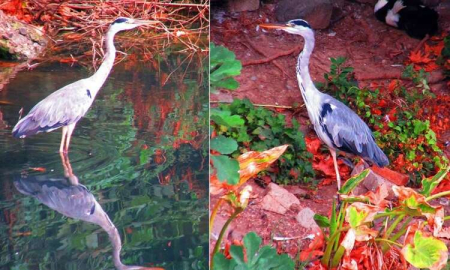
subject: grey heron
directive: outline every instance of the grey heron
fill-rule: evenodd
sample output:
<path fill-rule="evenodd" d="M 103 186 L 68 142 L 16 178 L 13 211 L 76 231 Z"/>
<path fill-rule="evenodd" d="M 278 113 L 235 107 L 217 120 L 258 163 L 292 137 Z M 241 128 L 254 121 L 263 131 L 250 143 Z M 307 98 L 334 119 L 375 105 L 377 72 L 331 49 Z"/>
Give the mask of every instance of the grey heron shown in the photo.
<path fill-rule="evenodd" d="M 23 176 L 17 177 L 14 181 L 14 185 L 20 193 L 33 197 L 50 208 L 68 217 L 99 225 L 108 235 L 112 246 L 113 262 L 117 270 L 165 270 L 162 268 L 156 267 L 131 266 L 123 264 L 120 258 L 120 252 L 122 248 L 122 244 L 119 231 L 93 195 L 87 188 L 79 183 L 78 178 L 73 172 L 68 157 L 61 154 L 62 163 L 64 168 L 64 177 L 50 177 L 45 175 L 29 176 L 25 177 Z"/>
<path fill-rule="evenodd" d="M 306 21 L 300 19 L 290 20 L 287 24 L 262 24 L 261 27 L 272 29 L 278 29 L 283 30 L 288 33 L 302 36 L 305 41 L 304 48 L 298 57 L 296 73 L 301 94 L 305 103 L 310 120 L 313 125 L 317 135 L 328 147 L 331 153 L 333 160 L 336 174 L 338 189 L 341 187 L 339 171 L 337 161 L 337 151 L 341 151 L 359 156 L 364 160 L 371 164 L 375 164 L 380 167 L 388 166 L 389 162 L 388 158 L 378 146 L 375 141 L 372 133 L 369 128 L 359 116 L 344 104 L 327 94 L 320 92 L 315 86 L 311 78 L 309 71 L 309 63 L 310 57 L 315 45 L 314 31 Z"/>
<path fill-rule="evenodd" d="M 110 26 L 106 35 L 106 47 L 107 51 L 101 65 L 97 71 L 90 77 L 76 81 L 54 92 L 41 101 L 31 109 L 29 113 L 17 123 L 12 132 L 14 137 L 23 138 L 42 132 L 49 132 L 62 127 L 62 137 L 59 152 L 68 152 L 69 147 L 72 134 L 78 121 L 84 116 L 92 104 L 98 92 L 107 78 L 113 66 L 115 58 L 116 52 L 114 44 L 114 36 L 120 31 L 133 29 L 139 26 L 154 24 L 158 21 L 150 21 L 119 17 Z"/>

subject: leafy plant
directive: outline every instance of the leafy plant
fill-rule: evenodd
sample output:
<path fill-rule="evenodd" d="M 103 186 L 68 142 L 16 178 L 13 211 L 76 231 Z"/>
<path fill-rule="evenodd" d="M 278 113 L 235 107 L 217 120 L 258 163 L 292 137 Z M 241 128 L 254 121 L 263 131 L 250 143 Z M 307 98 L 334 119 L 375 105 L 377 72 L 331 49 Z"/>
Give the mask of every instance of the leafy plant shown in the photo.
<path fill-rule="evenodd" d="M 234 157 L 249 150 L 260 151 L 274 147 L 283 144 L 289 144 L 289 148 L 279 161 L 275 162 L 276 170 L 264 172 L 275 182 L 284 184 L 303 181 L 308 183 L 314 176 L 314 172 L 310 161 L 312 156 L 306 149 L 304 136 L 300 129 L 299 123 L 293 118 L 291 127 L 286 126 L 285 116 L 281 114 L 276 114 L 269 110 L 262 108 L 255 108 L 249 100 L 245 99 L 243 100 L 235 99 L 232 104 L 224 104 L 216 108 L 211 110 L 211 119 L 214 137 L 211 141 L 212 149 Z M 231 145 L 230 139 L 234 140 L 233 147 L 228 148 L 226 153 L 222 152 L 216 145 L 222 145 L 225 141 L 227 137 L 227 144 Z M 228 179 L 232 183 L 237 182 L 236 178 Z"/>
<path fill-rule="evenodd" d="M 401 260 L 393 260 L 392 254 L 400 256 L 410 264 L 419 268 L 441 269 L 447 264 L 448 254 L 446 245 L 440 238 L 448 238 L 448 228 L 443 228 L 444 221 L 450 218 L 444 216 L 444 210 L 442 206 L 432 206 L 429 202 L 440 197 L 449 195 L 450 191 L 442 192 L 431 196 L 432 187 L 436 186 L 443 180 L 450 170 L 450 166 L 430 178 L 422 180 L 422 194 L 410 188 L 395 186 L 391 187 L 393 193 L 399 200 L 395 202 L 387 200 L 388 191 L 385 185 L 380 186 L 375 192 L 371 192 L 358 196 L 350 195 L 351 191 L 368 175 L 368 169 L 348 180 L 340 190 L 342 201 L 338 211 L 333 202 L 332 212 L 330 218 L 316 214 L 314 218 L 323 231 L 327 235 L 324 254 L 320 263 L 324 268 L 348 267 L 352 264 L 354 268 L 373 257 L 372 267 L 377 269 L 385 265 L 391 265 L 390 269 L 401 266 Z M 403 235 L 405 240 L 398 241 Z"/>
<path fill-rule="evenodd" d="M 248 180 L 256 175 L 261 171 L 267 168 L 285 152 L 288 146 L 286 145 L 282 145 L 263 152 L 250 151 L 238 157 L 236 161 L 239 165 L 239 180 L 235 183 L 230 183 L 230 181 L 221 181 L 219 177 L 218 178 L 219 171 L 216 167 L 216 160 L 213 159 L 214 155 L 212 155 L 212 162 L 214 166 L 210 180 L 210 194 L 223 194 L 213 209 L 210 218 L 210 233 L 214 223 L 215 217 L 222 204 L 226 202 L 232 207 L 233 211 L 229 218 L 221 229 L 219 236 L 212 253 L 212 259 L 218 253 L 223 237 L 230 223 L 241 213 L 246 209 L 252 189 L 251 186 L 246 186 L 241 190 L 239 191 L 240 187 L 245 184 Z M 214 264 L 215 260 L 211 260 L 211 269 L 214 269 Z M 232 265 L 227 267 L 234 267 L 237 265 L 230 264 Z M 235 269 L 233 268 L 222 268 L 225 269 Z M 255 259 L 255 263 L 259 260 Z"/>
<path fill-rule="evenodd" d="M 393 168 L 398 171 L 409 174 L 414 183 L 418 184 L 422 176 L 430 176 L 437 170 L 446 166 L 446 160 L 437 144 L 436 136 L 429 121 L 424 115 L 423 102 L 434 98 L 427 83 L 426 74 L 423 70 L 415 71 L 412 65 L 408 66 L 403 73 L 404 77 L 412 80 L 413 84 L 407 88 L 397 80 L 392 81 L 386 89 L 380 88 L 373 90 L 367 88 L 361 89 L 353 81 L 352 67 L 344 67 L 345 59 L 341 57 L 332 60 L 330 73 L 325 74 L 326 83 L 320 86 L 351 108 L 370 125 L 377 143 L 388 156 Z"/>
<path fill-rule="evenodd" d="M 262 240 L 256 233 L 250 232 L 244 237 L 243 242 L 244 243 L 243 247 L 235 245 L 231 246 L 229 251 L 231 258 L 227 259 L 224 254 L 218 253 L 213 257 L 216 270 L 236 270 L 240 269 L 257 270 L 287 270 L 294 269 L 294 263 L 290 257 L 286 254 L 278 255 L 276 249 L 269 246 L 264 246 L 260 248 Z"/>
<path fill-rule="evenodd" d="M 239 75 L 242 69 L 242 65 L 240 61 L 236 60 L 236 56 L 233 52 L 222 46 L 217 46 L 216 47 L 214 43 L 210 43 L 210 88 L 213 93 L 218 88 L 223 88 L 231 90 L 235 90 L 239 87 L 239 83 L 232 77 Z"/>

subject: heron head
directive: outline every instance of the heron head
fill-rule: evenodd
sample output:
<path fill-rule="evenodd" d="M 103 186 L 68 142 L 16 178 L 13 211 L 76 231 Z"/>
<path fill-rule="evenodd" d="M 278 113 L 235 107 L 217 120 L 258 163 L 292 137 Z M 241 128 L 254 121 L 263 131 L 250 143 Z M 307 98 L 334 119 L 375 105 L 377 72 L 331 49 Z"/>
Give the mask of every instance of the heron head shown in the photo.
<path fill-rule="evenodd" d="M 311 26 L 305 20 L 299 19 L 289 20 L 286 24 L 271 24 L 273 23 L 267 24 L 261 24 L 260 26 L 267 29 L 275 29 L 282 30 L 289 33 L 294 34 L 300 35 L 304 36 L 313 32 Z"/>
<path fill-rule="evenodd" d="M 158 21 L 145 20 L 141 20 L 123 17 L 119 17 L 111 24 L 110 29 L 114 29 L 115 31 L 116 32 L 133 29 L 140 26 L 147 25 L 156 24 L 157 22 Z"/>

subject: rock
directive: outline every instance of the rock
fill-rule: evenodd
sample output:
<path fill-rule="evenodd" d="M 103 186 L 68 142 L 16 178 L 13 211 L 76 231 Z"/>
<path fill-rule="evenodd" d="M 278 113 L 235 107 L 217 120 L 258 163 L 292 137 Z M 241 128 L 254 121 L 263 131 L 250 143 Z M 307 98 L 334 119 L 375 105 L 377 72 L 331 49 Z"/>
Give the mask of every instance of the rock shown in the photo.
<path fill-rule="evenodd" d="M 297 186 L 290 185 L 285 187 L 285 189 L 289 191 L 291 193 L 297 196 L 298 197 L 304 197 L 308 195 L 308 192 L 305 190 Z"/>
<path fill-rule="evenodd" d="M 300 206 L 300 202 L 294 195 L 290 193 L 285 189 L 271 182 L 268 186 L 269 191 L 263 199 L 261 203 L 262 209 L 273 212 L 281 214 L 285 214 L 291 207 Z"/>
<path fill-rule="evenodd" d="M 229 0 L 228 3 L 228 9 L 230 12 L 234 12 L 251 11 L 256 10 L 259 8 L 260 0 Z"/>
<path fill-rule="evenodd" d="M 318 228 L 318 226 L 314 220 L 314 217 L 315 213 L 310 208 L 306 207 L 299 212 L 296 217 L 297 222 L 303 227 L 308 229 L 317 228 Z"/>
<path fill-rule="evenodd" d="M 312 28 L 317 29 L 324 29 L 329 26 L 332 13 L 333 7 L 330 0 L 317 0 L 313 1 L 307 0 L 281 0 L 276 7 L 276 19 L 282 22 L 286 22 L 293 19 L 302 19 L 306 20 L 310 24 Z"/>
<path fill-rule="evenodd" d="M 405 185 L 408 180 L 408 176 L 401 174 L 386 168 L 378 168 L 374 166 L 370 170 L 370 171 L 365 180 L 362 181 L 360 185 L 356 187 L 352 192 L 356 195 L 360 195 L 365 193 L 369 191 L 376 191 L 379 185 L 385 184 L 388 190 L 389 194 L 387 199 L 391 200 L 395 198 L 395 196 L 392 190 L 392 185 Z M 351 174 L 353 176 L 358 174 L 365 169 L 364 165 L 361 161 L 360 163 L 356 165 Z M 393 174 L 395 177 L 391 178 Z M 405 182 L 405 176 L 407 177 Z M 382 175 L 378 174 L 381 172 Z"/>
<path fill-rule="evenodd" d="M 369 4 L 375 6 L 375 4 L 379 1 L 377 0 L 357 0 L 355 1 L 363 4 Z"/>
<path fill-rule="evenodd" d="M 19 30 L 19 33 L 24 36 L 27 36 L 27 30 L 23 27 L 22 26 Z"/>
<path fill-rule="evenodd" d="M 373 172 L 387 180 L 394 184 L 399 186 L 403 186 L 407 184 L 409 180 L 409 179 L 408 175 L 402 174 L 385 167 L 386 168 L 380 168 L 375 166 L 371 168 Z"/>
<path fill-rule="evenodd" d="M 32 59 L 38 57 L 44 50 L 48 43 L 48 39 L 44 35 L 38 28 L 24 23 L 11 16 L 5 15 L 0 9 L 0 35 L 3 39 L 0 39 L 0 57 L 11 60 L 15 59 L 20 60 Z"/>

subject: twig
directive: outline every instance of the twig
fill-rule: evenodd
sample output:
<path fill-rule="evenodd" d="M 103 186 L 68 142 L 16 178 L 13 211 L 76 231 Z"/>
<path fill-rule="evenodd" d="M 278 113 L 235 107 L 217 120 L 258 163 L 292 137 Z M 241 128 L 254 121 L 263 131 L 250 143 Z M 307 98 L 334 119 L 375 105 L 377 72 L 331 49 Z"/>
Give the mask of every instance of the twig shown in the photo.
<path fill-rule="evenodd" d="M 266 52 L 263 51 L 251 41 L 247 35 L 244 35 L 246 39 L 246 40 L 251 47 L 256 51 L 262 55 L 266 57 L 272 58 L 268 56 Z M 288 76 L 288 75 L 280 65 L 274 61 L 273 60 L 273 64 L 280 69 L 280 70 L 284 75 Z M 296 47 L 295 49 L 299 48 L 300 47 Z M 291 54 L 292 52 L 288 53 Z M 277 58 L 276 56 L 275 58 Z"/>
<path fill-rule="evenodd" d="M 253 106 L 260 107 L 278 108 L 285 109 L 296 109 L 297 107 L 288 106 L 282 105 L 278 105 L 264 104 L 260 104 L 252 103 Z M 233 102 L 223 101 L 211 101 L 209 102 L 213 104 L 224 103 L 231 103 Z M 298 107 L 302 107 L 306 105 L 305 104 L 303 104 Z"/>
<path fill-rule="evenodd" d="M 242 63 L 243 66 L 254 65 L 261 64 L 265 63 L 270 62 L 280 57 L 289 55 L 299 50 L 300 48 L 298 47 L 296 47 L 292 49 L 287 51 L 279 52 L 275 54 L 270 57 L 262 59 L 246 61 L 247 62 Z"/>

